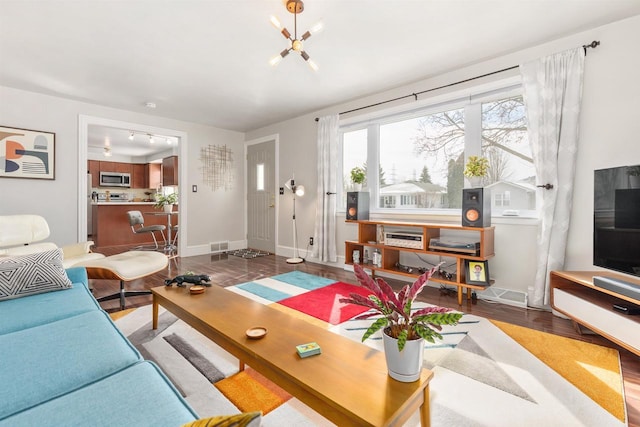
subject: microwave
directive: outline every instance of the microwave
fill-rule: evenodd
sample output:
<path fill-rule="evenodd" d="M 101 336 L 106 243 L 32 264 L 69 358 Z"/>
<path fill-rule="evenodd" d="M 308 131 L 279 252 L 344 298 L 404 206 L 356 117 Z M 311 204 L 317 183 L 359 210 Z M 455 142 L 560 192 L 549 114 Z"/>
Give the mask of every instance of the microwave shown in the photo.
<path fill-rule="evenodd" d="M 108 172 L 100 172 L 100 179 L 99 186 L 104 187 L 127 187 L 127 188 L 131 186 L 131 181 L 129 173 Z"/>

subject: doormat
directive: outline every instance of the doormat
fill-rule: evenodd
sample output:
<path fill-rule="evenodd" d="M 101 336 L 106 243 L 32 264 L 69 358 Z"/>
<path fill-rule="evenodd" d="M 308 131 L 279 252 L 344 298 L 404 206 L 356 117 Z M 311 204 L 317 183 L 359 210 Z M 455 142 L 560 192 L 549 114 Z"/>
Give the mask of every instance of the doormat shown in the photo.
<path fill-rule="evenodd" d="M 227 254 L 247 259 L 251 259 L 264 256 L 271 255 L 269 254 L 271 253 L 262 251 L 250 249 L 241 249 L 239 250 L 232 251 Z"/>

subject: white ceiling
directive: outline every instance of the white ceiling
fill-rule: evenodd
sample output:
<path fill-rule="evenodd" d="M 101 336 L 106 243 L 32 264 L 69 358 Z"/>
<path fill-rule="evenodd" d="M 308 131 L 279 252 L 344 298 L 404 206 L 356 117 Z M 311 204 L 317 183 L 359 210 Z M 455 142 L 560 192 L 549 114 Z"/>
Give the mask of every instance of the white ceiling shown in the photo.
<path fill-rule="evenodd" d="M 268 60 L 287 46 L 287 41 L 270 25 L 269 18 L 273 13 L 293 34 L 293 15 L 286 11 L 283 0 L 211 0 L 207 1 L 111 0 L 64 1 L 60 0 L 0 0 L 0 85 L 59 96 L 122 109 L 205 124 L 232 130 L 247 131 L 346 101 L 402 85 L 640 13 L 639 0 L 306 0 L 304 12 L 297 17 L 300 34 L 322 19 L 325 29 L 305 42 L 305 49 L 320 67 L 316 73 L 297 54 L 288 55 L 277 67 L 269 67 Z M 148 101 L 158 104 L 154 110 L 144 106 Z"/>

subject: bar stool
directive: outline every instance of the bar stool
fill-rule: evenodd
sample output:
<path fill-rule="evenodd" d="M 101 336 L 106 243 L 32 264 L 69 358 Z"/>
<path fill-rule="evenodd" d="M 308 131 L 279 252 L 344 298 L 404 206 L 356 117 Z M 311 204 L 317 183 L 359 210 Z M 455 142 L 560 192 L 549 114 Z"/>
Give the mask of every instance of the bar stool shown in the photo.
<path fill-rule="evenodd" d="M 159 248 L 158 242 L 155 235 L 155 232 L 159 231 L 166 246 L 166 239 L 164 235 L 164 231 L 167 227 L 163 225 L 158 225 L 144 226 L 144 217 L 140 211 L 134 210 L 136 211 L 128 211 L 127 213 L 129 220 L 130 225 L 132 230 L 134 234 L 150 233 L 154 241 L 155 246 L 143 245 L 138 246 L 132 250 L 158 250 Z M 135 227 L 139 225 L 138 229 Z"/>

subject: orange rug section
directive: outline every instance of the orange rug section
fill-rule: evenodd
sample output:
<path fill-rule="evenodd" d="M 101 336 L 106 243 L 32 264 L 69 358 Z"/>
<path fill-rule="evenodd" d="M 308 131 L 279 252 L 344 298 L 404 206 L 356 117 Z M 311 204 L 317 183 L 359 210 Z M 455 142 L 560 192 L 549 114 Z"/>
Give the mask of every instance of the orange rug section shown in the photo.
<path fill-rule="evenodd" d="M 273 383 L 251 368 L 247 369 L 215 383 L 215 387 L 219 389 L 237 408 L 243 412 L 260 411 L 264 414 L 267 414 L 291 398 L 291 395 Z"/>
<path fill-rule="evenodd" d="M 117 320 L 123 317 L 136 310 L 136 308 L 129 308 L 131 309 L 127 309 L 111 313 L 109 313 L 110 318 L 115 322 Z"/>
<path fill-rule="evenodd" d="M 491 320 L 492 323 L 547 365 L 621 421 L 624 422 L 626 417 L 623 390 L 623 385 L 618 351 L 614 349 L 538 331 L 502 322 Z"/>

